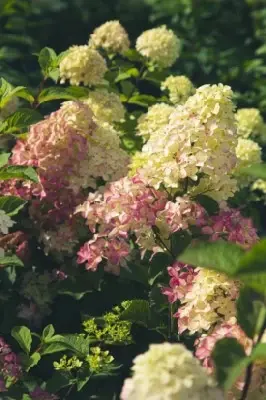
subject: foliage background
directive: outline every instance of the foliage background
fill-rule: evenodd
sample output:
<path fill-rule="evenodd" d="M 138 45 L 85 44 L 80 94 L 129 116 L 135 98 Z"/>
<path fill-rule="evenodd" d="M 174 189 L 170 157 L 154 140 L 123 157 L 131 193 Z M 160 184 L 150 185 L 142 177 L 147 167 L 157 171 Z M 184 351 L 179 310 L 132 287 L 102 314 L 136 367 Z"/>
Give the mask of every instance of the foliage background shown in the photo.
<path fill-rule="evenodd" d="M 53 47 L 59 53 L 74 44 L 84 44 L 95 27 L 108 20 L 119 19 L 127 29 L 131 38 L 135 38 L 143 31 L 153 26 L 164 24 L 173 29 L 183 41 L 182 63 L 176 65 L 177 73 L 183 73 L 189 76 L 196 86 L 206 83 L 216 83 L 220 81 L 233 87 L 240 107 L 251 106 L 258 107 L 266 116 L 266 68 L 265 64 L 266 48 L 266 9 L 264 0 L 123 0 L 101 0 L 95 1 L 81 0 L 0 0 L 0 74 L 15 84 L 34 84 L 36 79 L 37 61 L 32 57 L 32 53 L 37 52 L 45 46 Z"/>

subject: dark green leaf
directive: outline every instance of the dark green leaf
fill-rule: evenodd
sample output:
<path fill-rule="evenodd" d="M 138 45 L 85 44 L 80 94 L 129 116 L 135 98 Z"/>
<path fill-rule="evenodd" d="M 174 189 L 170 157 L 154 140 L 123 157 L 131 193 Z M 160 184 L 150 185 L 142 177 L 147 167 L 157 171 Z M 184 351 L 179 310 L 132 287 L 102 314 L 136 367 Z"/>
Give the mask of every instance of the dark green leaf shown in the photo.
<path fill-rule="evenodd" d="M 6 214 L 7 214 L 10 216 L 16 215 L 24 206 L 26 203 L 27 202 L 18 197 L 12 196 L 0 196 L 0 209 L 4 210 Z"/>
<path fill-rule="evenodd" d="M 191 242 L 191 235 L 186 231 L 179 231 L 174 233 L 170 236 L 171 244 L 171 248 L 172 254 L 176 257 L 182 253 L 189 245 Z"/>
<path fill-rule="evenodd" d="M 31 348 L 32 338 L 30 330 L 25 326 L 17 326 L 12 329 L 11 334 L 15 340 L 19 343 L 20 347 L 28 354 L 29 354 Z"/>
<path fill-rule="evenodd" d="M 125 279 L 136 281 L 148 286 L 148 267 L 145 265 L 140 264 L 131 262 L 127 262 L 127 267 L 121 269 L 120 274 L 120 278 Z"/>
<path fill-rule="evenodd" d="M 50 343 L 52 344 L 48 344 L 42 347 L 41 351 L 41 355 L 45 355 L 52 354 L 65 351 L 68 350 L 68 346 L 63 343 Z"/>
<path fill-rule="evenodd" d="M 236 272 L 238 268 L 238 264 L 240 260 L 244 253 L 244 250 L 238 246 L 232 243 L 226 242 L 221 240 L 216 242 L 204 242 L 196 243 L 187 247 L 185 251 L 178 257 L 178 260 L 185 263 L 193 266 L 211 269 L 225 274 L 229 276 L 233 276 Z"/>
<path fill-rule="evenodd" d="M 149 284 L 152 286 L 155 282 L 158 279 L 167 273 L 167 268 L 171 263 L 171 257 L 166 253 L 158 253 L 153 256 L 148 271 L 149 280 Z"/>
<path fill-rule="evenodd" d="M 0 180 L 5 180 L 12 179 L 16 178 L 17 179 L 29 180 L 37 183 L 39 180 L 38 181 L 38 176 L 34 168 L 26 166 L 16 166 L 10 165 L 1 169 L 0 170 Z"/>
<path fill-rule="evenodd" d="M 147 326 L 151 318 L 150 311 L 149 302 L 145 300 L 140 300 L 136 299 L 136 300 L 129 301 L 129 305 L 126 308 L 120 315 L 120 319 L 125 320 L 126 320 L 137 323 Z"/>
<path fill-rule="evenodd" d="M 28 372 L 30 369 L 38 364 L 41 358 L 41 357 L 40 353 L 36 352 L 35 352 L 29 357 L 28 358 L 28 363 L 27 361 L 26 366 L 24 363 L 25 370 Z"/>
<path fill-rule="evenodd" d="M 41 114 L 35 110 L 29 109 L 24 109 L 22 108 L 17 111 L 11 115 L 1 124 L 0 128 L 0 132 L 2 132 L 6 134 L 9 133 L 13 133 L 20 130 L 28 127 L 29 126 L 38 122 L 43 118 Z"/>
<path fill-rule="evenodd" d="M 24 265 L 22 261 L 15 255 L 10 255 L 12 256 L 8 256 L 0 257 L 0 268 L 8 266 L 8 267 L 12 265 L 14 266 L 18 266 L 23 267 Z"/>
<path fill-rule="evenodd" d="M 154 96 L 142 94 L 138 94 L 140 95 L 135 95 L 131 97 L 128 101 L 131 104 L 135 104 L 146 108 L 156 103 L 157 100 L 156 99 Z"/>
<path fill-rule="evenodd" d="M 88 97 L 89 93 L 89 89 L 88 89 L 84 87 L 65 87 L 67 88 L 54 86 L 43 90 L 38 97 L 38 101 L 40 104 L 46 102 L 53 100 L 73 100 L 81 98 L 85 98 Z"/>
<path fill-rule="evenodd" d="M 57 60 L 57 56 L 54 50 L 48 47 L 44 47 L 40 52 L 38 57 L 38 61 L 42 71 L 43 75 L 46 76 L 48 75 L 50 69 L 54 67 L 55 61 Z"/>
<path fill-rule="evenodd" d="M 243 288 L 237 301 L 237 319 L 238 323 L 243 330 L 249 338 L 253 339 L 255 335 L 259 333 L 262 327 L 265 323 L 266 309 L 262 301 L 255 298 L 259 297 L 251 289 L 247 288 Z"/>
<path fill-rule="evenodd" d="M 203 206 L 206 211 L 207 211 L 209 215 L 213 215 L 218 213 L 219 211 L 219 206 L 217 202 L 211 198 L 205 195 L 201 194 L 195 197 L 196 202 Z"/>
<path fill-rule="evenodd" d="M 65 387 L 70 386 L 69 379 L 70 378 L 67 374 L 57 371 L 53 374 L 52 378 L 47 381 L 46 390 L 47 390 L 52 393 L 58 392 L 60 389 Z"/>
<path fill-rule="evenodd" d="M 226 390 L 230 389 L 249 364 L 250 360 L 246 355 L 243 347 L 239 344 L 235 338 L 225 338 L 219 341 L 218 341 L 212 354 L 212 357 L 215 363 L 216 369 L 216 375 L 218 383 Z"/>

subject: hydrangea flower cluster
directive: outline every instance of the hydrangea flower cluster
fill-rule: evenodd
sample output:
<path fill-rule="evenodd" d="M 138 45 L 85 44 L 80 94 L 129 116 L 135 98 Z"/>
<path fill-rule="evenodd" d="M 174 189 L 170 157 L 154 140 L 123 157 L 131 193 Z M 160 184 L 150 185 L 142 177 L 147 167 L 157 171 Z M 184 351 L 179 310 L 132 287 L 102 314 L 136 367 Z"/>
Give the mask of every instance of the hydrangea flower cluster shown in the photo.
<path fill-rule="evenodd" d="M 31 400 L 59 400 L 59 397 L 56 395 L 50 393 L 44 390 L 39 387 L 38 387 L 33 390 L 35 391 L 30 392 L 30 396 Z"/>
<path fill-rule="evenodd" d="M 236 112 L 237 130 L 237 134 L 244 138 L 259 137 L 265 135 L 265 127 L 264 122 L 259 110 L 255 108 L 244 108 L 240 109 Z"/>
<path fill-rule="evenodd" d="M 156 226 L 160 231 L 160 238 L 167 240 L 170 234 L 179 230 L 188 228 L 189 224 L 195 224 L 196 218 L 200 216 L 202 211 L 197 205 L 186 198 L 177 198 L 175 202 L 168 201 L 166 193 L 154 189 L 148 186 L 138 175 L 132 178 L 123 178 L 107 186 L 103 195 L 99 194 L 91 194 L 88 199 L 84 204 L 77 208 L 77 212 L 81 212 L 87 223 L 90 229 L 94 234 L 93 238 L 82 247 L 78 254 L 78 263 L 82 263 L 86 262 L 86 268 L 95 270 L 104 257 L 111 264 L 118 265 L 122 259 L 128 255 L 130 251 L 128 239 L 132 233 L 136 236 L 138 244 L 144 253 L 147 249 L 154 252 L 161 250 L 161 245 L 156 242 L 156 234 L 152 228 Z"/>
<path fill-rule="evenodd" d="M 5 341 L 1 336 L 0 339 L 0 393 L 6 391 L 10 384 L 15 383 L 20 377 L 22 373 L 22 369 L 17 356 L 11 349 L 9 345 Z"/>
<path fill-rule="evenodd" d="M 247 355 L 249 355 L 252 349 L 252 339 L 248 338 L 241 328 L 236 324 L 236 318 L 233 317 L 227 321 L 215 327 L 211 333 L 202 335 L 195 343 L 196 348 L 195 355 L 201 362 L 202 364 L 207 370 L 209 374 L 214 374 L 215 366 L 211 356 L 213 350 L 215 346 L 216 342 L 226 337 L 229 338 L 235 338 L 243 347 Z M 263 365 L 256 364 L 253 368 L 251 385 L 250 386 L 249 395 L 248 399 L 260 398 L 263 399 L 263 394 L 265 397 L 266 385 L 265 378 L 266 370 Z M 234 390 L 228 394 L 230 400 L 238 399 L 240 394 L 239 391 L 243 390 L 245 379 L 242 375 L 236 382 Z"/>
<path fill-rule="evenodd" d="M 193 84 L 190 80 L 190 79 L 185 76 L 181 75 L 179 76 L 173 76 L 171 75 L 162 83 L 161 88 L 163 90 L 167 90 L 169 91 L 169 95 L 170 101 L 174 104 L 183 104 L 189 97 L 195 93 L 195 89 Z"/>
<path fill-rule="evenodd" d="M 133 377 L 125 380 L 121 395 L 121 400 L 150 400 L 154 399 L 159 400 L 188 400 L 223 400 L 222 392 L 215 388 L 214 381 L 209 377 L 193 355 L 183 345 L 179 344 L 161 343 L 163 344 L 153 344 L 146 353 L 139 355 L 134 359 L 133 372 Z"/>
<path fill-rule="evenodd" d="M 94 31 L 90 36 L 89 42 L 89 46 L 93 48 L 101 48 L 105 50 L 109 53 L 122 53 L 128 50 L 130 46 L 130 42 L 126 31 L 119 21 L 114 20 L 112 21 L 108 21 L 97 28 Z"/>
<path fill-rule="evenodd" d="M 79 85 L 82 83 L 89 86 L 92 85 L 94 86 L 102 83 L 104 76 L 107 71 L 106 61 L 96 50 L 86 45 L 80 46 L 73 46 L 69 49 L 64 57 L 60 63 L 60 83 L 65 83 L 68 79 L 71 85 Z"/>
<path fill-rule="evenodd" d="M 216 272 L 199 268 L 194 269 L 189 266 L 176 263 L 167 269 L 170 277 L 171 277 L 169 287 L 163 289 L 163 294 L 167 295 L 170 303 L 173 303 L 179 300 L 181 305 L 175 315 L 178 319 L 178 327 L 180 334 L 186 330 L 193 334 L 197 332 L 207 331 L 219 322 L 227 321 L 236 315 L 236 301 L 239 291 L 239 282 L 231 281 L 225 276 Z M 238 244 L 245 249 L 248 249 L 257 242 L 258 238 L 256 230 L 253 225 L 251 219 L 242 217 L 239 210 L 232 210 L 225 208 L 217 215 L 210 217 L 203 216 L 202 220 L 198 219 L 198 224 L 202 229 L 202 233 L 208 235 L 210 241 L 216 241 L 222 239 Z"/>
<path fill-rule="evenodd" d="M 147 58 L 153 63 L 158 64 L 162 68 L 166 68 L 171 66 L 174 64 L 180 53 L 180 41 L 177 37 L 172 30 L 168 29 L 164 25 L 157 28 L 151 29 L 144 32 L 139 36 L 136 42 L 136 48 L 139 53 L 143 56 Z"/>
<path fill-rule="evenodd" d="M 125 113 L 125 109 L 118 95 L 112 92 L 108 92 L 107 90 L 96 90 L 91 92 L 87 100 L 84 101 L 92 110 L 97 120 L 104 122 L 110 123 L 111 124 L 123 120 Z"/>
<path fill-rule="evenodd" d="M 143 155 L 141 159 L 143 164 L 139 172 L 153 187 L 158 188 L 162 185 L 167 189 L 183 189 L 184 183 L 188 181 L 189 185 L 185 184 L 189 192 L 194 194 L 203 193 L 217 200 L 225 200 L 234 194 L 237 188 L 237 181 L 231 177 L 231 173 L 236 164 L 236 156 L 235 151 L 237 143 L 233 103 L 231 98 L 232 94 L 231 87 L 220 85 L 206 85 L 197 89 L 195 95 L 191 96 L 184 105 L 180 106 L 170 115 L 169 124 L 156 134 L 152 135 L 142 150 Z M 138 167 L 141 162 L 138 158 Z M 132 167 L 134 171 L 134 160 Z"/>
<path fill-rule="evenodd" d="M 188 191 L 193 194 L 204 193 L 217 200 L 224 200 L 231 196 L 237 190 L 237 182 L 229 175 L 236 164 L 236 157 L 235 153 L 236 143 L 235 126 L 232 99 L 231 101 L 232 92 L 230 87 L 221 85 L 204 85 L 197 90 L 195 95 L 191 96 L 183 106 L 178 106 L 170 116 L 170 122 L 162 130 L 152 136 L 143 147 L 142 166 L 139 171 L 153 187 L 158 188 L 162 185 L 166 188 L 179 189 L 183 188 L 185 180 L 189 180 Z M 134 159 L 131 167 L 134 169 Z M 138 167 L 140 163 L 138 159 Z"/>
<path fill-rule="evenodd" d="M 169 118 L 173 111 L 174 111 L 174 107 L 169 105 L 165 103 L 160 103 L 150 106 L 147 113 L 140 116 L 138 120 L 137 130 L 137 134 L 141 136 L 147 141 L 151 136 L 155 134 L 162 128 L 166 126 L 169 122 Z"/>

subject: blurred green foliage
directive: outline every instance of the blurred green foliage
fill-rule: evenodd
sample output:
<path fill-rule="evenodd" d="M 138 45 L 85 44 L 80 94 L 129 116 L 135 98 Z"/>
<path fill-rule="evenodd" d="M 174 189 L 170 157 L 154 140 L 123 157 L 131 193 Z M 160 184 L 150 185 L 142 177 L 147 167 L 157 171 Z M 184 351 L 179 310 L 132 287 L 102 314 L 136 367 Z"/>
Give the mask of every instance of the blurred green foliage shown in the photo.
<path fill-rule="evenodd" d="M 45 46 L 53 47 L 59 53 L 74 44 L 85 44 L 93 29 L 108 20 L 119 19 L 128 31 L 131 37 L 136 38 L 142 31 L 158 25 L 165 24 L 172 28 L 182 40 L 183 48 L 181 61 L 176 66 L 176 72 L 188 75 L 196 86 L 206 83 L 222 82 L 233 86 L 240 107 L 259 107 L 266 116 L 266 7 L 265 0 L 121 0 L 0 0 L 0 75 L 15 84 L 35 84 L 39 78 L 36 74 L 37 60 L 31 56 Z"/>

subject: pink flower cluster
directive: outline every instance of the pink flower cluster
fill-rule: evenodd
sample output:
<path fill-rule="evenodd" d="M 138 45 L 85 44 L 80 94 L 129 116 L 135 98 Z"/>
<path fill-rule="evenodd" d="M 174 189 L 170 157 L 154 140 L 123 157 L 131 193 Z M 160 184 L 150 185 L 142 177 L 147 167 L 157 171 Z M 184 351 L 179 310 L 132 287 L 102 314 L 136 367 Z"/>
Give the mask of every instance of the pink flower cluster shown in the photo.
<path fill-rule="evenodd" d="M 52 113 L 46 118 L 38 123 L 31 126 L 26 140 L 18 140 L 13 149 L 10 161 L 11 165 L 25 165 L 37 167 L 37 171 L 39 178 L 39 184 L 26 183 L 16 180 L 10 180 L 1 186 L 1 192 L 4 194 L 18 195 L 28 200 L 33 195 L 33 200 L 30 212 L 34 220 L 41 221 L 46 220 L 53 221 L 57 223 L 63 221 L 73 213 L 74 208 L 84 200 L 83 196 L 75 194 L 70 185 L 70 178 L 78 175 L 80 163 L 87 158 L 89 145 L 89 138 L 93 129 L 97 128 L 93 120 L 93 115 L 88 106 L 81 102 L 65 102 L 58 111 Z"/>
<path fill-rule="evenodd" d="M 33 390 L 35 391 L 30 392 L 30 396 L 32 400 L 58 400 L 59 398 L 59 397 L 53 394 L 49 393 L 38 387 Z"/>
<path fill-rule="evenodd" d="M 87 223 L 91 231 L 94 235 L 92 239 L 83 246 L 78 253 L 78 263 L 82 263 L 86 262 L 86 268 L 95 270 L 103 258 L 108 259 L 111 264 L 119 264 L 121 260 L 129 254 L 130 248 L 128 241 L 130 235 L 134 234 L 137 240 L 138 245 L 144 252 L 147 250 L 156 251 L 161 250 L 160 245 L 157 241 L 153 229 L 155 226 L 160 232 L 160 237 L 167 241 L 170 234 L 178 230 L 187 229 L 190 223 L 196 222 L 197 217 L 202 209 L 186 198 L 177 198 L 175 203 L 168 201 L 166 193 L 155 189 L 149 186 L 137 175 L 132 178 L 125 177 L 107 186 L 103 194 L 91 194 L 88 199 L 84 204 L 77 208 L 76 212 L 81 212 Z"/>
<path fill-rule="evenodd" d="M 202 362 L 202 364 L 207 370 L 209 374 L 213 374 L 215 370 L 215 366 L 213 360 L 211 356 L 215 346 L 218 341 L 224 338 L 235 338 L 243 347 L 247 355 L 249 355 L 252 349 L 253 344 L 251 339 L 247 337 L 243 330 L 237 325 L 235 318 L 232 318 L 226 322 L 216 326 L 212 333 L 207 335 L 203 335 L 198 339 L 196 340 L 195 345 L 196 349 L 195 354 L 198 359 Z M 263 366 L 256 365 L 253 367 L 252 380 L 250 390 L 253 391 L 259 388 L 262 388 L 263 386 L 266 370 Z M 243 390 L 245 380 L 245 376 L 241 376 L 237 381 L 235 385 L 236 389 Z M 229 396 L 231 399 L 235 398 L 232 392 Z"/>
<path fill-rule="evenodd" d="M 241 245 L 243 248 L 248 249 L 252 247 L 259 239 L 251 218 L 247 218 L 243 217 L 238 209 L 231 209 L 227 208 L 220 211 L 220 213 L 206 220 L 202 220 L 199 224 L 205 225 L 202 229 L 204 234 L 210 235 L 210 241 L 215 241 L 221 238 L 225 238 L 228 241 Z"/>
<path fill-rule="evenodd" d="M 7 390 L 6 383 L 14 383 L 21 377 L 22 371 L 18 358 L 14 352 L 13 353 L 9 346 L 1 336 L 0 339 L 0 392 L 4 392 Z"/>
<path fill-rule="evenodd" d="M 192 267 L 179 262 L 175 262 L 172 266 L 168 267 L 168 273 L 171 278 L 169 283 L 169 287 L 163 288 L 162 293 L 167 296 L 170 304 L 174 303 L 178 300 L 180 300 L 184 297 L 187 292 L 192 290 L 194 280 L 198 272 Z"/>

